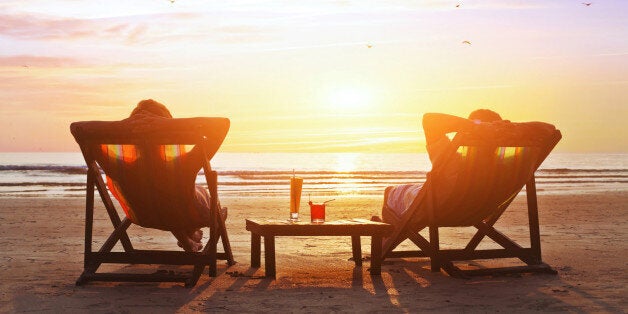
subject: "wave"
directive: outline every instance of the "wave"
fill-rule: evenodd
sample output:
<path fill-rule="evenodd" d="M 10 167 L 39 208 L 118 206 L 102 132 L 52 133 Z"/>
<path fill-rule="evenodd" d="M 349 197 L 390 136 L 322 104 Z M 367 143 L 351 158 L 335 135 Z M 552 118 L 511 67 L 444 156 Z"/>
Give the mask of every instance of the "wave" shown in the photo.
<path fill-rule="evenodd" d="M 297 172 L 297 176 L 378 176 L 390 176 L 394 175 L 405 176 L 424 176 L 430 171 L 369 171 L 365 170 L 351 171 L 340 171 L 317 170 L 313 171 L 301 171 Z M 49 165 L 0 165 L 0 171 L 38 171 L 53 172 L 67 174 L 85 174 L 87 171 L 87 166 Z M 293 170 L 224 170 L 214 169 L 221 175 L 236 176 L 244 178 L 251 176 L 266 176 L 270 177 L 281 176 L 293 176 Z M 537 171 L 539 173 L 557 174 L 578 173 L 628 173 L 628 169 L 620 168 L 616 169 L 608 168 L 591 169 L 575 168 L 542 168 Z M 199 174 L 203 174 L 202 170 Z"/>
<path fill-rule="evenodd" d="M 427 154 L 355 154 L 350 156 L 348 166 L 356 168 L 342 168 L 345 155 L 339 154 L 255 154 L 222 153 L 212 160 L 213 170 L 218 171 L 219 191 L 234 195 L 285 195 L 289 193 L 289 179 L 296 168 L 296 175 L 304 179 L 304 190 L 325 194 L 362 194 L 381 195 L 384 186 L 424 182 L 431 167 Z M 50 153 L 20 154 L 0 153 L 0 197 L 15 196 L 84 196 L 87 168 L 80 153 Z M 537 190 L 549 193 L 557 192 L 628 190 L 628 154 L 557 154 L 553 153 L 536 173 Z M 201 170 L 196 179 L 197 184 L 205 185 L 204 174 Z"/>
<path fill-rule="evenodd" d="M 57 173 L 70 174 L 87 174 L 87 166 L 70 166 L 48 165 L 0 165 L 0 171 L 40 171 Z"/>
<path fill-rule="evenodd" d="M 55 187 L 80 187 L 85 186 L 85 182 L 77 182 L 75 183 L 67 182 L 0 182 L 0 187 L 27 187 L 32 186 Z M 218 185 L 221 186 L 284 186 L 287 184 L 283 181 L 259 181 L 254 181 L 219 181 Z M 389 182 L 375 181 L 362 181 L 358 182 L 336 181 L 310 181 L 306 184 L 311 185 L 340 186 L 341 185 L 345 186 L 349 185 L 354 186 L 362 185 L 367 186 L 382 184 L 390 184 Z M 200 183 L 203 187 L 207 184 Z M 417 183 L 421 183 L 421 181 L 417 181 Z"/>
<path fill-rule="evenodd" d="M 549 184 L 574 184 L 593 183 L 608 183 L 606 184 L 615 183 L 628 183 L 628 180 L 545 180 L 541 182 L 537 182 L 538 185 L 538 183 Z"/>
<path fill-rule="evenodd" d="M 68 182 L 7 182 L 0 182 L 0 187 L 19 187 L 36 186 L 53 187 L 57 186 L 62 187 L 74 187 L 85 186 L 85 182 L 76 183 Z"/>
<path fill-rule="evenodd" d="M 570 178 L 595 178 L 604 179 L 623 178 L 628 178 L 628 175 L 588 175 L 584 176 L 580 175 L 562 175 L 558 176 L 554 175 L 536 175 L 535 177 L 536 179 L 555 178 L 569 179 Z"/>
<path fill-rule="evenodd" d="M 58 165 L 42 164 L 14 165 L 0 165 L 0 197 L 16 195 L 84 195 L 87 169 L 86 165 Z M 379 195 L 386 186 L 413 183 L 421 183 L 425 181 L 429 171 L 381 170 L 368 171 L 363 168 L 353 171 L 334 171 L 326 169 L 316 169 L 297 171 L 296 175 L 303 178 L 308 190 L 320 193 L 338 194 Z M 626 189 L 628 181 L 628 169 L 622 166 L 615 168 L 608 165 L 600 165 L 598 169 L 589 169 L 573 167 L 552 167 L 538 170 L 536 174 L 538 190 L 553 191 L 557 189 L 582 189 L 586 190 L 605 189 Z M 256 195 L 283 195 L 289 192 L 287 180 L 294 175 L 292 169 L 250 169 L 235 170 L 231 168 L 224 169 L 214 167 L 219 177 L 219 189 L 231 194 Z M 197 184 L 205 185 L 203 170 L 197 176 Z"/>
<path fill-rule="evenodd" d="M 339 187 L 353 187 L 361 189 L 366 189 L 369 187 L 413 183 L 424 183 L 426 180 L 396 181 L 389 180 L 383 181 L 360 181 L 356 182 L 338 181 L 307 181 L 308 187 L 323 186 L 330 188 Z M 67 182 L 0 182 L 0 187 L 74 187 L 78 188 L 86 186 L 84 182 L 71 183 Z M 571 184 L 604 183 L 608 184 L 615 183 L 628 183 L 628 179 L 626 180 L 617 179 L 613 180 L 592 180 L 589 178 L 584 178 L 578 180 L 547 178 L 543 180 L 537 180 L 537 184 Z M 252 181 L 219 181 L 218 186 L 235 186 L 242 187 L 265 186 L 270 187 L 275 186 L 283 188 L 287 183 L 280 181 L 250 180 Z M 198 183 L 203 186 L 207 186 L 203 183 Z"/>
<path fill-rule="evenodd" d="M 313 171 L 302 171 L 296 172 L 296 176 L 309 175 L 326 175 L 349 174 L 356 174 L 360 175 L 367 174 L 426 174 L 427 171 L 368 171 L 361 170 L 357 171 L 338 171 L 318 170 Z M 260 174 L 265 175 L 282 175 L 289 174 L 290 176 L 294 175 L 292 170 L 251 170 L 223 171 L 217 170 L 217 172 L 221 174 L 238 176 L 245 175 L 256 175 Z"/>
<path fill-rule="evenodd" d="M 542 173 L 556 173 L 560 174 L 565 173 L 628 173 L 628 169 L 613 169 L 609 168 L 593 169 L 571 168 L 542 168 L 536 171 Z"/>

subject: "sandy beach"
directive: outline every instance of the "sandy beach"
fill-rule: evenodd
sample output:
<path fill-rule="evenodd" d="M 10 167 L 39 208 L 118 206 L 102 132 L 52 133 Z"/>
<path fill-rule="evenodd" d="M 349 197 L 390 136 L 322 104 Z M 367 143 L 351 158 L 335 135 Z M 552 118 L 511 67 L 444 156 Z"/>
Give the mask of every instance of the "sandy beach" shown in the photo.
<path fill-rule="evenodd" d="M 277 237 L 277 280 L 262 278 L 265 268 L 250 269 L 250 235 L 245 229 L 245 218 L 282 218 L 287 216 L 287 199 L 280 197 L 222 197 L 222 203 L 229 208 L 228 228 L 237 264 L 229 268 L 220 260 L 217 278 L 209 278 L 205 273 L 195 288 L 187 289 L 180 284 L 162 283 L 92 283 L 78 287 L 74 284 L 82 270 L 84 199 L 78 198 L 0 198 L 0 239 L 2 247 L 0 269 L 0 312 L 223 312 L 498 312 L 627 312 L 628 274 L 625 256 L 628 251 L 628 191 L 593 194 L 565 195 L 543 195 L 539 198 L 543 259 L 558 271 L 558 275 L 535 274 L 480 277 L 469 279 L 452 278 L 444 273 L 431 273 L 426 259 L 385 260 L 380 277 L 369 276 L 367 261 L 362 267 L 354 267 L 351 257 L 350 237 L 293 238 Z M 366 218 L 379 212 L 381 197 L 347 197 L 339 197 L 327 210 L 327 219 Z M 499 223 L 500 229 L 527 244 L 525 240 L 527 230 L 524 197 L 519 197 Z M 177 247 L 170 233 L 133 226 L 130 230 L 131 237 L 141 244 L 156 243 L 157 247 Z M 443 246 L 463 245 L 470 231 L 450 230 L 441 235 Z M 95 236 L 102 235 L 110 226 L 99 203 Z M 369 255 L 370 238 L 362 238 L 363 255 Z M 479 261 L 480 265 L 496 265 L 491 261 Z"/>

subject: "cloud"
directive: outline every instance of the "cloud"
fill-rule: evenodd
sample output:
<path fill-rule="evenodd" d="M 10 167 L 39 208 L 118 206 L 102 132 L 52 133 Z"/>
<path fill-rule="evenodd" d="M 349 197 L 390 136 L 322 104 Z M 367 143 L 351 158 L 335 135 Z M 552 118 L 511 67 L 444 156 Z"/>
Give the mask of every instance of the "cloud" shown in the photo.
<path fill-rule="evenodd" d="M 51 57 L 28 55 L 15 55 L 13 56 L 0 56 L 0 67 L 41 67 L 46 68 L 53 67 L 76 66 L 84 65 L 79 59 L 67 57 Z"/>
<path fill-rule="evenodd" d="M 24 14 L 16 15 L 0 14 L 0 34 L 11 38 L 28 40 L 37 39 L 54 39 L 80 36 L 84 36 L 89 33 L 88 29 L 90 28 L 89 24 L 85 20 L 75 19 L 56 19 L 39 17 L 32 15 L 26 15 Z"/>
<path fill-rule="evenodd" d="M 168 35 L 168 26 L 181 21 L 186 21 L 200 16 L 193 13 L 174 13 L 172 14 L 161 14 L 130 16 L 109 18 L 93 19 L 59 18 L 29 14 L 0 14 L 0 35 L 19 40 L 54 40 L 101 39 L 117 40 L 129 43 L 141 43 L 148 35 L 156 37 Z"/>

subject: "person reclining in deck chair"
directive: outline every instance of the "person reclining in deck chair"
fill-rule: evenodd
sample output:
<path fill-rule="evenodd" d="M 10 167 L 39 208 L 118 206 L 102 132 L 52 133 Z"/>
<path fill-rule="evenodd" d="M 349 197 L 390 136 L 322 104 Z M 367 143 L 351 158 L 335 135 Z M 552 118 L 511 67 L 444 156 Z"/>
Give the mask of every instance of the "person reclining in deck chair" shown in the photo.
<path fill-rule="evenodd" d="M 132 123 L 137 127 L 148 126 L 157 119 L 171 119 L 172 115 L 165 105 L 151 99 L 140 101 L 134 109 L 127 120 Z M 132 175 L 134 170 L 126 169 L 127 173 L 124 174 L 124 180 L 118 180 L 123 174 L 115 169 L 110 169 L 109 173 L 108 184 L 116 197 L 119 201 L 122 193 L 124 202 L 132 202 L 133 199 L 142 199 L 141 195 L 145 192 L 137 188 L 132 188 L 135 186 L 140 186 L 140 184 L 134 184 L 133 181 L 140 181 L 144 179 L 138 176 L 129 175 L 129 171 Z M 190 225 L 203 226 L 208 225 L 210 217 L 210 196 L 207 190 L 201 186 L 195 185 L 195 191 L 183 191 L 185 194 L 194 195 L 193 208 L 185 209 L 189 212 L 194 213 L 194 215 L 190 215 L 190 219 L 195 221 L 190 221 Z M 199 228 L 194 228 L 183 230 L 170 230 L 179 242 L 176 243 L 186 251 L 193 252 L 200 251 L 203 247 L 202 243 L 203 231 Z M 184 167 L 198 167 L 194 169 L 186 169 L 181 171 L 187 173 L 198 173 L 200 170 L 200 163 L 186 162 L 194 159 L 198 159 L 202 158 L 200 151 L 195 147 L 193 150 L 177 157 L 182 159 L 179 164 Z M 161 167 L 166 167 L 166 163 L 162 159 L 161 152 L 158 150 L 147 152 L 143 150 L 140 154 L 141 158 L 149 158 L 152 160 L 151 165 L 157 165 L 150 170 L 157 174 L 163 173 Z M 124 181 L 124 187 L 119 187 L 115 184 L 111 184 L 110 179 L 114 181 Z M 157 198 L 162 194 L 158 193 L 150 196 Z M 124 208 L 128 204 L 122 204 Z"/>
<path fill-rule="evenodd" d="M 490 127 L 488 123 L 493 123 L 499 121 L 503 121 L 503 123 L 510 123 L 506 120 L 503 120 L 499 114 L 493 111 L 486 109 L 479 109 L 472 112 L 467 119 L 453 115 L 438 113 L 428 113 L 424 114 L 422 122 L 426 140 L 426 148 L 431 162 L 434 163 L 450 144 L 450 140 L 447 136 L 448 133 L 470 131 L 474 128 L 486 127 Z M 389 187 L 388 195 L 385 201 L 388 208 L 392 209 L 400 217 L 410 206 L 416 197 L 423 184 L 406 184 Z M 446 175 L 453 181 L 456 177 L 456 167 L 448 167 Z M 439 189 L 438 192 L 443 199 L 447 196 L 447 189 Z M 375 216 L 371 219 L 381 221 L 381 217 Z"/>

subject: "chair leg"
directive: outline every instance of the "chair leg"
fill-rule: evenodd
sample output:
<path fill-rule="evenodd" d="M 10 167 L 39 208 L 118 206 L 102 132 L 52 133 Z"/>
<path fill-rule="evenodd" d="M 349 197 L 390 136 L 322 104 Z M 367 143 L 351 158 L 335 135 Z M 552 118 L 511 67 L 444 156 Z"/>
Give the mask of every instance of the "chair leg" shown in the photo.
<path fill-rule="evenodd" d="M 430 243 L 432 247 L 432 256 L 430 257 L 431 265 L 431 272 L 440 272 L 441 264 L 439 250 L 439 240 L 438 227 L 434 226 L 429 226 L 429 231 Z"/>
<path fill-rule="evenodd" d="M 221 237 L 223 248 L 227 256 L 227 264 L 230 266 L 235 265 L 236 262 L 234 260 L 226 227 L 225 221 L 226 217 L 225 216 L 221 214 L 219 218 L 220 237 Z"/>
<path fill-rule="evenodd" d="M 210 238 L 208 241 L 208 247 L 209 269 L 208 273 L 210 277 L 217 277 L 217 244 L 219 235 L 217 230 L 214 230 L 217 228 L 211 228 L 210 231 Z"/>
<path fill-rule="evenodd" d="M 542 264 L 541 254 L 540 231 L 539 224 L 538 209 L 536 193 L 535 180 L 534 175 L 531 180 L 526 184 L 526 189 L 528 209 L 529 227 L 530 239 L 530 243 L 533 253 L 531 264 Z"/>
<path fill-rule="evenodd" d="M 116 229 L 121 225 L 122 221 L 115 208 L 115 207 L 106 187 L 106 185 L 103 179 L 98 171 L 96 166 L 94 166 L 89 169 L 94 172 L 93 178 L 96 183 L 96 187 L 98 191 L 111 221 L 111 222 Z M 125 251 L 132 251 L 134 250 L 128 235 L 125 233 L 120 235 L 120 241 Z"/>
<path fill-rule="evenodd" d="M 90 263 L 89 255 L 92 250 L 93 227 L 94 205 L 94 186 L 95 182 L 91 171 L 89 171 L 87 175 L 86 202 L 85 230 L 84 249 L 84 269 L 87 269 Z"/>
<path fill-rule="evenodd" d="M 204 265 L 195 265 L 191 275 L 190 274 L 190 278 L 186 280 L 184 284 L 186 288 L 194 287 L 197 283 L 204 268 Z"/>
<path fill-rule="evenodd" d="M 382 262 L 386 258 L 390 256 L 393 252 L 395 248 L 408 238 L 406 234 L 408 231 L 404 228 L 400 229 L 394 230 L 392 234 L 384 239 L 382 247 Z"/>
<path fill-rule="evenodd" d="M 488 226 L 492 227 L 499 219 L 505 211 L 515 198 L 515 196 L 513 196 L 505 203 L 501 205 L 499 211 L 492 216 L 487 220 L 485 222 Z M 464 250 L 474 251 L 486 235 L 479 230 L 468 243 Z"/>
<path fill-rule="evenodd" d="M 229 240 L 227 236 L 226 229 L 221 237 L 223 247 L 227 256 L 227 264 L 230 266 L 235 265 L 236 263 L 233 257 L 232 251 L 231 249 Z"/>

